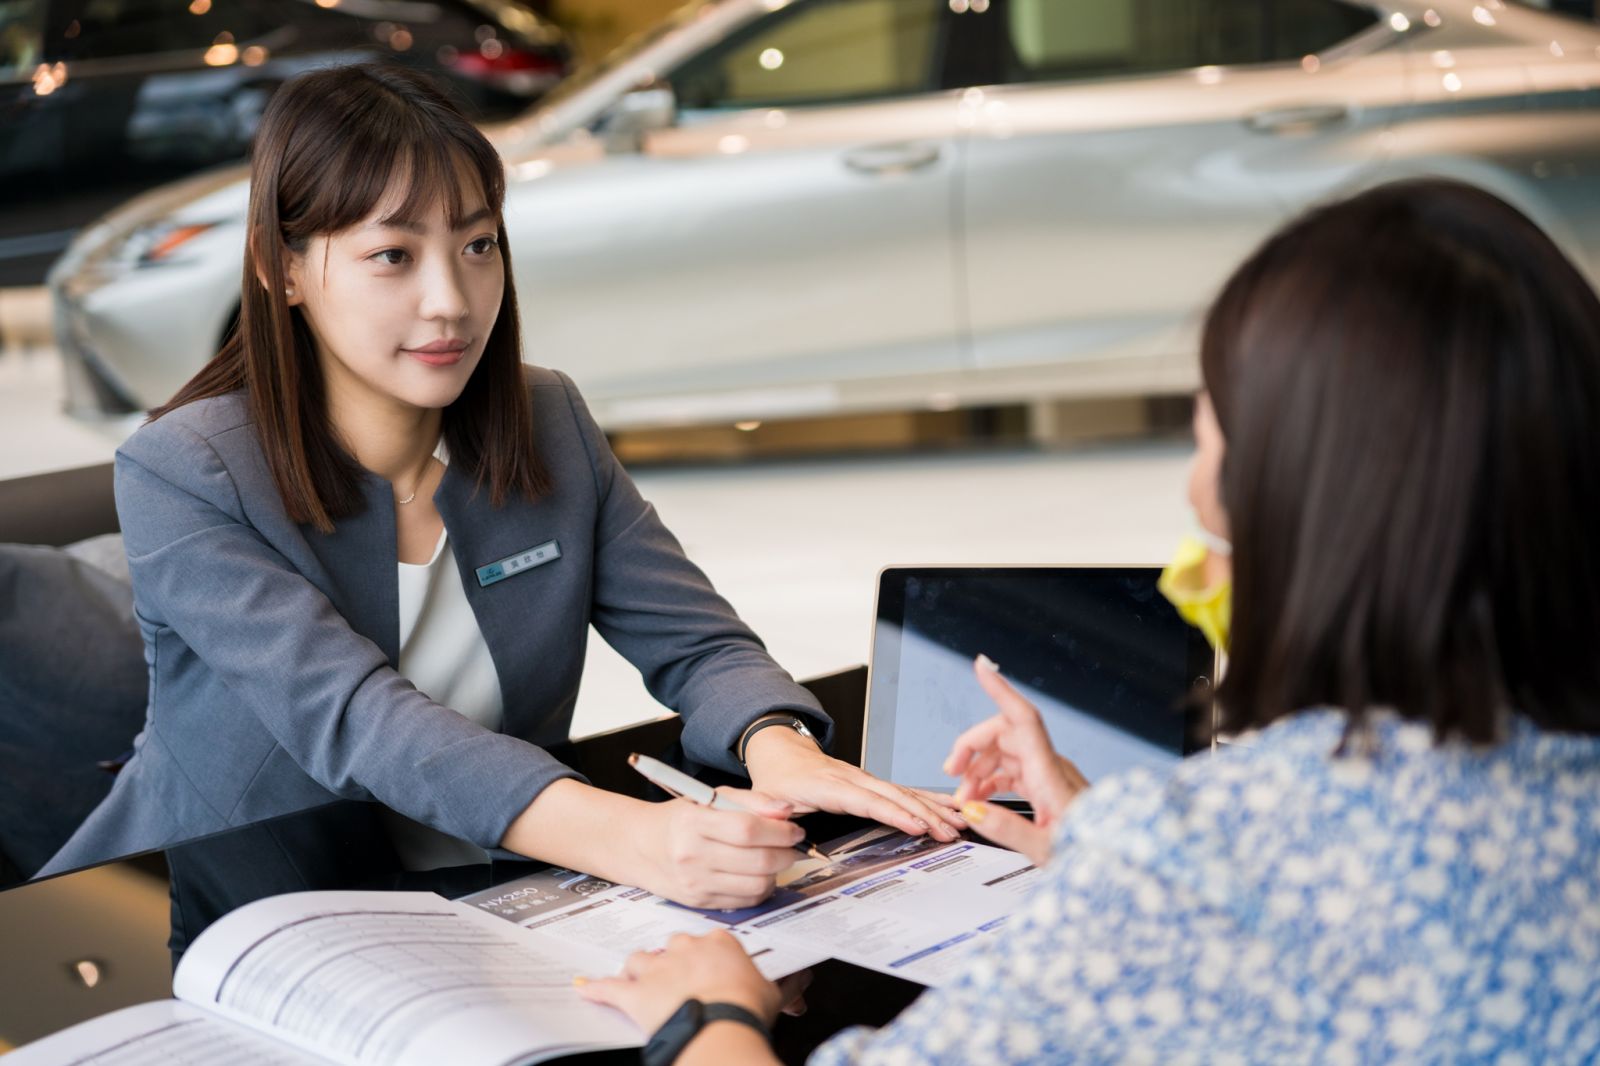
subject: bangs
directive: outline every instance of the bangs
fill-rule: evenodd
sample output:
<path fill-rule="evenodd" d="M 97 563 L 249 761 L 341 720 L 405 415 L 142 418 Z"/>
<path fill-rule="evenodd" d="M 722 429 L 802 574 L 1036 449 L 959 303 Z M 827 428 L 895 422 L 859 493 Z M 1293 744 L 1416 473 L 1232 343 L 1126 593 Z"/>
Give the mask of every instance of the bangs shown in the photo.
<path fill-rule="evenodd" d="M 321 142 L 301 157 L 320 156 L 320 164 L 288 179 L 281 214 L 289 241 L 346 230 L 385 210 L 381 222 L 386 225 L 418 225 L 434 210 L 442 207 L 448 226 L 459 229 L 480 203 L 499 218 L 505 191 L 503 165 L 492 147 L 476 128 L 456 115 L 444 123 L 406 109 L 401 102 L 376 94 L 343 111 L 337 130 L 320 131 Z"/>

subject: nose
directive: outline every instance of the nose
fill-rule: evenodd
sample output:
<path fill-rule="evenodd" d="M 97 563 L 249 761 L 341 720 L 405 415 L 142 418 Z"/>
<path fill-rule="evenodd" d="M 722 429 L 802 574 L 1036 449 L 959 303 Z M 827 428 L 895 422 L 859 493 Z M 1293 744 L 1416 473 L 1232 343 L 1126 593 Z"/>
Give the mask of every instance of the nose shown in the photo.
<path fill-rule="evenodd" d="M 448 261 L 436 261 L 433 266 L 423 272 L 420 314 L 423 319 L 453 322 L 464 318 L 468 311 L 468 302 L 459 266 Z"/>

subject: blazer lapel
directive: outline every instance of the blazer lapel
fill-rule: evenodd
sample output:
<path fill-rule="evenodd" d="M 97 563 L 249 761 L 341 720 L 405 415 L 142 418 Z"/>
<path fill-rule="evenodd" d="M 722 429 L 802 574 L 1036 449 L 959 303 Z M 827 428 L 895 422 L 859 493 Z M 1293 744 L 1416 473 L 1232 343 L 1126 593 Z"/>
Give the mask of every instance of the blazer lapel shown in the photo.
<path fill-rule="evenodd" d="M 450 464 L 433 499 L 443 519 L 466 596 L 493 660 L 501 687 L 504 712 L 503 731 L 546 744 L 566 739 L 567 715 L 550 714 L 551 665 L 533 651 L 543 618 L 538 606 L 541 590 L 564 569 L 549 507 L 514 494 L 498 509 L 491 504 L 487 489 L 477 490 L 472 478 Z M 575 651 L 581 669 L 582 643 Z M 534 557 L 536 547 L 544 550 L 543 558 Z"/>
<path fill-rule="evenodd" d="M 333 534 L 322 534 L 308 526 L 302 527 L 311 550 L 323 565 L 330 586 L 323 590 L 354 630 L 380 646 L 392 667 L 398 668 L 399 642 L 397 544 L 392 491 L 389 483 L 371 472 L 363 471 L 362 489 L 367 504 L 359 514 L 337 520 Z"/>

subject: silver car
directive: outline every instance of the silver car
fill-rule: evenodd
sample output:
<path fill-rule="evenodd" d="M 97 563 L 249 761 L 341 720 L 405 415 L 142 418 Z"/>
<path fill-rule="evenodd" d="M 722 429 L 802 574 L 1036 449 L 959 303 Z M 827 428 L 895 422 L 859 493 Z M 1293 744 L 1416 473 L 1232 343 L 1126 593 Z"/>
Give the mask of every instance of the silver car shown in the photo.
<path fill-rule="evenodd" d="M 1479 184 L 1522 208 L 1600 282 L 1600 30 L 1573 20 L 1483 0 L 796 0 L 708 0 L 694 5 L 564 86 L 519 121 L 491 129 L 511 176 L 506 210 L 530 360 L 571 371 L 604 424 L 613 428 L 1118 393 L 1166 393 L 1194 387 L 1196 315 L 1228 271 L 1273 227 L 1311 202 L 1383 180 L 1434 174 Z M 161 403 L 216 349 L 237 315 L 246 176 L 237 169 L 195 179 L 134 201 L 87 231 L 51 272 L 59 335 L 77 406 L 127 409 Z"/>

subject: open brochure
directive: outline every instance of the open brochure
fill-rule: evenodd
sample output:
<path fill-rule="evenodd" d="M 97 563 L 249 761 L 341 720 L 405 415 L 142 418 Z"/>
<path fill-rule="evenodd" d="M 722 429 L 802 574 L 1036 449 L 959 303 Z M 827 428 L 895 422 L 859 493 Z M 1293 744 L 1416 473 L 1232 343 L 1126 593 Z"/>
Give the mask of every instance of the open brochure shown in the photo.
<path fill-rule="evenodd" d="M 741 911 L 700 911 L 671 904 L 645 891 L 551 869 L 453 902 L 428 893 L 305 892 L 264 899 L 224 916 L 196 939 L 174 975 L 174 999 L 127 1008 L 35 1042 L 8 1055 L 5 1066 L 165 1066 L 176 1061 L 223 1061 L 236 1064 L 485 1064 L 534 1063 L 569 1053 L 641 1045 L 645 1037 L 620 1013 L 579 999 L 572 978 L 615 973 L 632 951 L 660 946 L 675 933 L 728 929 L 740 938 L 760 970 L 773 980 L 833 957 L 927 984 L 940 984 L 958 971 L 963 955 L 1002 924 L 1036 874 L 1023 858 L 1000 849 L 963 841 L 949 845 L 875 828 L 824 845 L 831 861 L 804 860 L 780 877 L 780 887 L 766 903 Z"/>
<path fill-rule="evenodd" d="M 675 932 L 702 933 L 722 928 L 738 936 L 761 971 L 772 979 L 832 958 L 936 987 L 958 974 L 965 955 L 1004 924 L 1039 874 L 1025 858 L 1004 849 L 964 840 L 949 844 L 876 826 L 823 844 L 830 861 L 804 859 L 779 876 L 776 892 L 759 906 L 735 911 L 700 911 L 670 903 L 647 892 L 563 871 L 545 871 L 461 899 L 570 948 L 626 953 L 662 945 Z"/>

